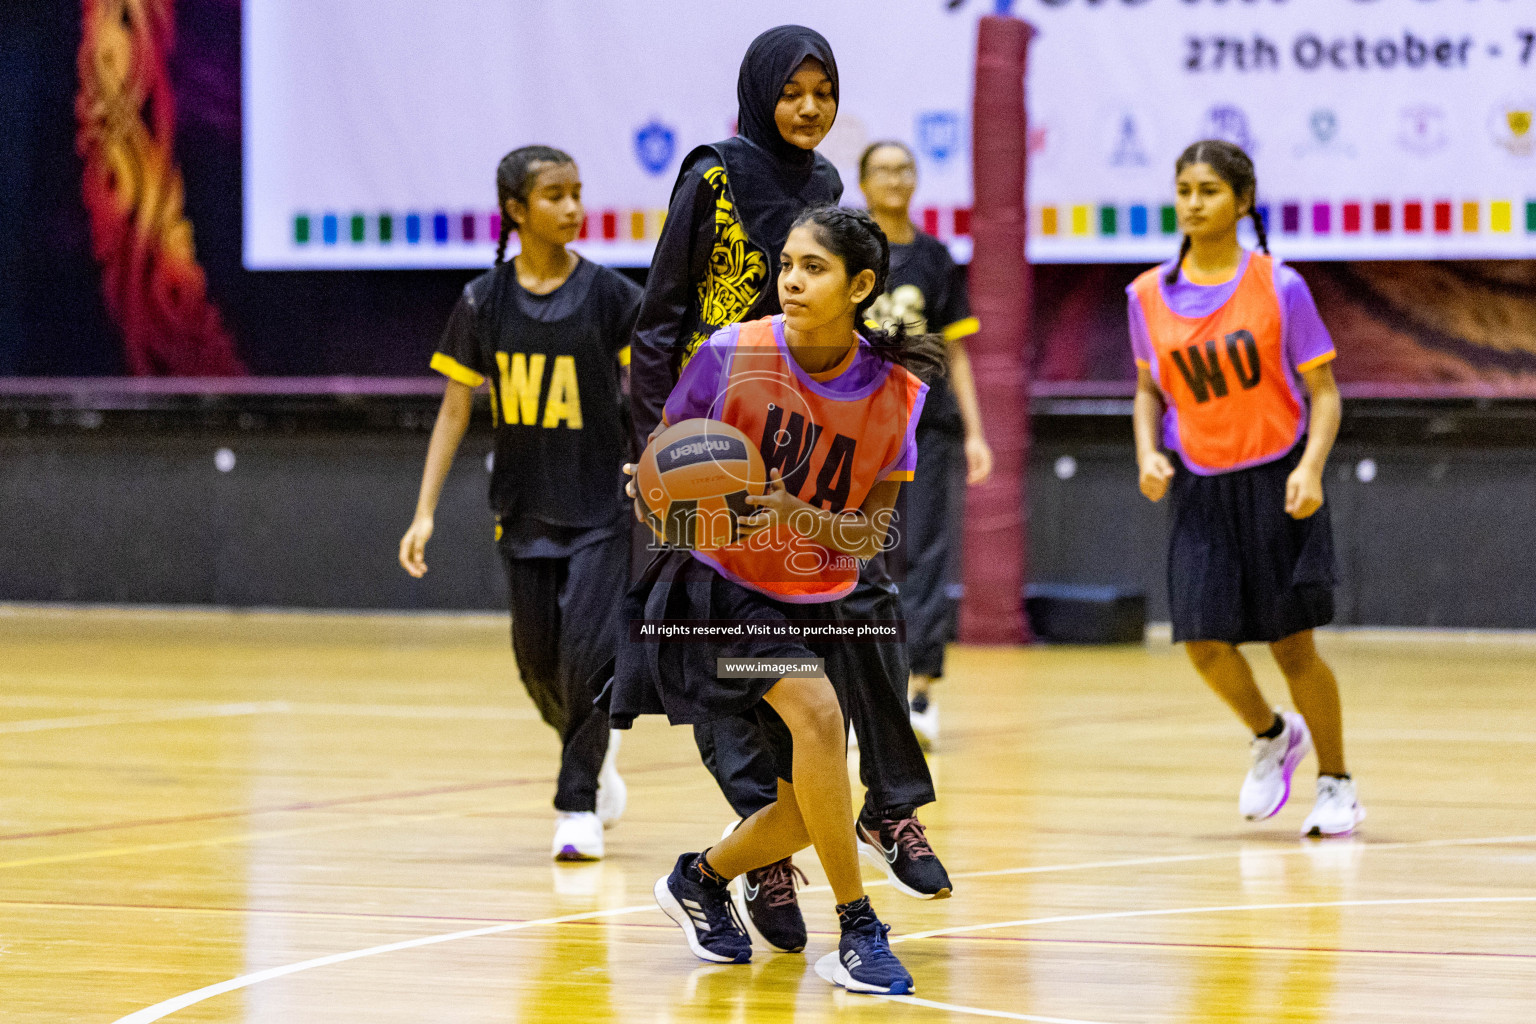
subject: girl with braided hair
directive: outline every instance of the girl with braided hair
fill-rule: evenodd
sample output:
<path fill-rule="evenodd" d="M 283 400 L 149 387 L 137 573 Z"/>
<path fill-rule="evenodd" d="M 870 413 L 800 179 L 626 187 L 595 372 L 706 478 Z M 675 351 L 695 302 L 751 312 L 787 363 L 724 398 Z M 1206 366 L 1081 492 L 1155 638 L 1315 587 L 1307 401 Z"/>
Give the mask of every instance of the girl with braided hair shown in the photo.
<path fill-rule="evenodd" d="M 840 75 L 832 47 L 821 34 L 805 26 L 781 25 L 759 34 L 744 53 L 737 80 L 739 135 L 694 149 L 683 160 L 650 269 L 634 338 L 630 404 L 639 450 L 656 434 L 667 397 L 693 356 L 720 329 L 778 313 L 777 258 L 796 219 L 809 208 L 837 203 L 844 189 L 837 171 L 816 149 L 833 126 L 841 97 Z M 859 773 L 866 792 L 858 824 L 861 855 L 885 872 L 898 892 L 923 901 L 949 897 L 953 884 L 927 838 L 917 810 L 937 799 L 933 780 L 910 722 L 906 694 L 908 667 L 906 644 L 884 640 L 857 645 L 858 679 L 848 710 L 861 750 Z M 777 791 L 772 758 L 754 743 L 755 719 L 729 716 L 695 724 L 693 733 L 702 758 L 739 820 L 747 818 L 776 800 Z M 806 946 L 807 931 L 794 886 L 799 873 L 789 857 L 746 874 L 735 884 L 739 912 L 763 946 L 792 953 Z M 903 618 L 900 594 L 882 556 L 865 562 L 858 587 L 842 603 L 850 619 L 896 620 Z"/>
<path fill-rule="evenodd" d="M 784 313 L 720 329 L 692 356 L 663 408 L 663 425 L 700 417 L 722 421 L 742 431 L 764 454 L 769 477 L 765 494 L 747 498 L 759 511 L 741 520 L 745 539 L 709 552 L 663 549 L 627 596 L 627 618 L 751 621 L 768 629 L 719 640 L 621 644 L 607 700 L 615 727 L 626 728 L 640 714 L 665 714 L 674 725 L 751 717 L 751 742 L 766 752 L 777 776 L 776 797 L 709 848 L 684 854 L 654 888 L 658 903 L 683 931 L 694 954 L 713 963 L 747 963 L 752 947 L 727 882 L 814 845 L 838 905 L 841 942 L 817 964 L 819 975 L 854 992 L 911 993 L 913 981 L 893 952 L 862 885 L 846 762 L 846 706 L 860 691 L 853 644 L 835 635 L 849 621 L 843 601 L 859 585 L 859 563 L 884 551 L 895 498 L 916 465 L 915 428 L 928 388 L 919 377 L 938 371 L 944 361 L 941 339 L 865 329 L 865 315 L 888 274 L 889 247 L 877 224 L 864 212 L 821 205 L 795 219 L 778 256 L 777 300 Z M 822 661 L 815 677 L 718 678 L 719 658 L 742 658 L 771 663 Z"/>
<path fill-rule="evenodd" d="M 465 286 L 430 365 L 448 379 L 426 460 L 415 517 L 400 544 L 399 561 L 416 578 L 427 573 L 424 550 L 433 533 L 435 509 L 455 453 L 469 423 L 473 390 L 488 384 L 495 440 L 490 487 L 496 542 L 508 582 L 513 649 L 521 680 L 542 717 L 561 737 L 561 763 L 554 803 L 558 817 L 551 851 L 556 860 L 592 860 L 604 856 L 603 829 L 616 823 L 626 803 L 624 784 L 614 767 L 607 714 L 594 706 L 593 676 L 613 655 L 620 625 L 614 581 L 627 573 L 629 541 L 621 468 L 629 452 L 629 432 L 622 381 L 641 290 L 622 275 L 582 259 L 565 247 L 577 237 L 583 220 L 580 176 L 570 155 L 546 146 L 527 146 L 508 153 L 495 175 L 502 223 L 495 266 Z M 518 232 L 522 250 L 509 262 L 505 251 L 512 231 Z"/>
<path fill-rule="evenodd" d="M 1139 370 L 1134 419 L 1142 494 L 1154 502 L 1173 492 L 1168 578 L 1174 642 L 1183 642 L 1198 673 L 1252 731 L 1251 768 L 1240 790 L 1240 812 L 1250 820 L 1268 819 L 1288 801 L 1293 772 L 1315 742 L 1319 765 L 1315 804 L 1302 827 L 1304 836 L 1349 835 L 1365 817 L 1346 763 L 1337 679 L 1315 649 L 1312 629 L 1332 621 L 1334 574 L 1332 531 L 1323 491 L 1323 472 L 1340 424 L 1341 402 L 1330 368 L 1336 351 L 1302 277 L 1269 255 L 1264 223 L 1256 207 L 1256 173 L 1249 155 L 1229 142 L 1209 140 L 1190 145 L 1176 161 L 1176 213 L 1184 236 L 1177 260 L 1142 274 L 1128 289 L 1131 342 Z M 1298 713 L 1276 711 L 1264 700 L 1238 644 L 1266 642 L 1285 678 Z M 1261 252 L 1249 252 L 1237 241 L 1242 218 L 1252 218 Z"/>

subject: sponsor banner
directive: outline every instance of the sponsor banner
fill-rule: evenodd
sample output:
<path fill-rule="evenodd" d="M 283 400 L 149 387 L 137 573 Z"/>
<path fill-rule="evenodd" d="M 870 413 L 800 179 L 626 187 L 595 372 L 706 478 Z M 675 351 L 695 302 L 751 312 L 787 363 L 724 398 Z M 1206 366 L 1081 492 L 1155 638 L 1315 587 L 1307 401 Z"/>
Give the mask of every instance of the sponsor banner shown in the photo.
<path fill-rule="evenodd" d="M 967 256 L 970 206 L 969 113 L 976 17 L 991 4 L 951 5 L 945 0 L 890 0 L 828 4 L 818 0 L 783 0 L 768 7 L 745 0 L 605 0 L 552 4 L 521 0 L 460 0 L 431 6 L 410 0 L 337 0 L 313 5 L 284 0 L 244 0 L 245 263 L 250 269 L 485 266 L 492 261 L 500 227 L 493 174 L 501 155 L 520 144 L 545 143 L 570 151 L 580 166 L 588 215 L 578 251 L 614 266 L 648 264 L 681 161 L 693 147 L 734 134 L 738 63 L 754 35 L 779 23 L 809 24 L 827 36 L 837 54 L 843 87 L 838 122 L 820 149 L 843 173 L 847 202 L 858 203 L 857 160 L 868 141 L 895 137 L 913 145 L 920 167 L 915 207 L 924 226 Z"/>
<path fill-rule="evenodd" d="M 1536 4 L 1519 0 L 1254 0 L 1041 0 L 1017 5 L 1042 31 L 1030 59 L 1030 256 L 1037 261 L 1142 261 L 1169 259 L 1179 237 L 1172 216 L 1171 166 L 1184 145 L 1206 136 L 1242 144 L 1256 159 L 1262 207 L 1275 252 L 1290 259 L 1494 258 L 1536 256 Z"/>
<path fill-rule="evenodd" d="M 774 24 L 799 21 L 825 33 L 838 55 L 844 89 L 838 121 L 822 149 L 844 175 L 847 201 L 858 204 L 857 157 L 869 140 L 892 137 L 908 141 L 919 156 L 919 219 L 965 260 L 969 252 L 971 104 L 976 19 L 997 5 L 981 0 L 884 0 L 880 3 L 783 0 L 767 10 L 746 0 L 589 0 L 578 5 L 525 0 L 462 0 L 427 7 L 407 0 L 244 0 L 245 262 L 249 268 L 476 267 L 490 263 L 500 231 L 493 186 L 495 163 L 511 147 L 536 141 L 565 148 L 580 162 L 589 214 L 578 250 L 616 266 L 648 263 L 680 162 L 689 149 L 734 131 L 736 68 L 751 37 Z M 1289 259 L 1495 258 L 1536 256 L 1536 0 L 1017 0 L 1012 9 L 1038 27 L 1029 75 L 1029 255 L 1041 262 L 1147 262 L 1171 255 L 1172 162 L 1183 147 L 1201 137 L 1229 138 L 1253 152 L 1275 252 Z"/>

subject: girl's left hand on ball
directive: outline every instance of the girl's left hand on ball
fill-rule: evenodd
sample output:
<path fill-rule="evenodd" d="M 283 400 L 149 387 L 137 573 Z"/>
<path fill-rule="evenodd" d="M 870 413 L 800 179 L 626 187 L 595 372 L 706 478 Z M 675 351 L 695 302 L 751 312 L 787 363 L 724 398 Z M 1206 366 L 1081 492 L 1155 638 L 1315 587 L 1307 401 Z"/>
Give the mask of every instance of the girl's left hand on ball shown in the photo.
<path fill-rule="evenodd" d="M 1299 466 L 1287 477 L 1285 510 L 1292 518 L 1300 520 L 1310 517 L 1322 507 L 1324 500 L 1322 474 L 1305 466 Z"/>

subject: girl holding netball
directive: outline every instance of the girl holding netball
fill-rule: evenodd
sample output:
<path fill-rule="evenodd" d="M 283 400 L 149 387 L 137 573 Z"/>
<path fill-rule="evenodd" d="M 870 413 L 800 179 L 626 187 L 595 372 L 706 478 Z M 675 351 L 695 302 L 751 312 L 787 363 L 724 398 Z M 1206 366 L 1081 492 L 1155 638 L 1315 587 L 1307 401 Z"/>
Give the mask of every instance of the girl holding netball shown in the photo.
<path fill-rule="evenodd" d="M 497 168 L 497 192 L 503 220 L 495 267 L 466 285 L 430 365 L 449 379 L 428 451 L 415 517 L 400 543 L 399 562 L 416 578 L 427 573 L 424 551 L 434 529 L 434 512 L 448 471 L 469 422 L 473 389 L 489 384 L 496 443 L 489 496 L 496 519 L 495 537 L 508 582 L 514 656 L 524 685 L 544 720 L 560 734 L 562 753 L 555 801 L 557 822 L 552 851 L 557 860 L 598 860 L 604 853 L 603 828 L 618 821 L 626 794 L 610 755 L 608 716 L 594 706 L 593 677 L 612 656 L 618 636 L 618 596 L 612 583 L 627 574 L 629 542 L 621 469 L 630 444 L 620 383 L 641 291 L 627 279 L 566 249 L 582 225 L 581 180 L 572 157 L 548 146 L 527 146 L 509 153 Z M 515 228 L 522 252 L 505 262 L 506 242 Z"/>
<path fill-rule="evenodd" d="M 866 213 L 823 205 L 797 218 L 779 255 L 778 296 L 784 313 L 717 331 L 689 362 L 664 407 L 664 424 L 702 416 L 734 426 L 765 453 L 770 472 L 766 494 L 748 498 L 759 511 L 741 522 L 754 532 L 745 540 L 707 553 L 669 549 L 656 559 L 628 597 L 631 617 L 820 624 L 841 621 L 841 601 L 858 583 L 858 563 L 883 549 L 889 512 L 916 463 L 915 427 L 927 389 L 918 376 L 943 366 L 939 340 L 857 330 L 888 272 L 886 237 Z M 713 962 L 745 963 L 752 948 L 726 888 L 729 880 L 813 845 L 831 883 L 841 924 L 840 946 L 817 966 L 820 974 L 853 991 L 900 994 L 912 991 L 912 979 L 896 958 L 861 883 L 846 767 L 844 699 L 850 685 L 847 642 L 750 635 L 723 641 L 621 645 L 609 698 L 613 723 L 622 729 L 641 713 L 665 713 L 674 724 L 691 724 L 751 713 L 756 742 L 771 754 L 778 779 L 776 799 L 702 853 L 684 853 L 654 888 L 659 904 L 683 930 L 695 955 Z M 717 679 L 717 658 L 824 659 L 825 672 L 813 678 Z M 792 461 L 776 458 L 784 448 L 797 454 Z"/>
<path fill-rule="evenodd" d="M 916 159 L 905 143 L 888 139 L 868 145 L 859 160 L 860 186 L 870 212 L 891 242 L 891 267 L 887 290 L 872 306 L 872 317 L 888 329 L 901 322 L 908 330 L 925 334 L 931 325 L 943 334 L 948 355 L 948 374 L 934 382 L 918 427 L 917 441 L 924 458 L 903 497 L 907 512 L 901 534 L 906 576 L 900 592 L 906 616 L 910 671 L 911 724 L 926 747 L 936 743 L 940 724 L 930 685 L 943 677 L 945 646 L 956 637 L 960 581 L 961 527 L 965 509 L 964 486 L 982 484 L 991 474 L 992 454 L 986 441 L 964 339 L 980 328 L 969 307 L 964 272 L 955 265 L 944 243 L 914 226 L 909 208 L 917 183 Z"/>
<path fill-rule="evenodd" d="M 1329 364 L 1336 353 L 1302 277 L 1268 255 L 1264 224 L 1255 207 L 1256 173 L 1247 153 L 1225 141 L 1202 141 L 1187 148 L 1176 161 L 1177 217 L 1184 236 L 1177 260 L 1142 274 L 1128 289 L 1130 332 L 1139 372 L 1134 417 L 1141 492 L 1155 503 L 1171 490 L 1173 506 L 1168 573 L 1174 641 L 1184 643 L 1197 672 L 1253 732 L 1251 767 L 1240 792 L 1240 811 L 1251 821 L 1275 815 L 1289 798 L 1292 773 L 1315 742 L 1319 765 L 1315 804 L 1302 827 L 1304 836 L 1347 836 L 1365 817 L 1345 763 L 1339 692 L 1334 675 L 1315 649 L 1312 630 L 1332 620 L 1334 575 L 1331 527 L 1323 491 L 1323 470 L 1338 431 L 1342 406 Z M 1259 690 L 1238 644 L 1268 643 L 1300 714 L 1273 710 Z M 1237 240 L 1238 223 L 1248 216 L 1254 221 L 1260 252 L 1247 251 Z"/>
<path fill-rule="evenodd" d="M 841 91 L 837 64 L 828 40 L 809 28 L 786 24 L 766 31 L 753 40 L 741 62 L 737 86 L 739 135 L 694 149 L 684 159 L 651 267 L 633 346 L 631 409 L 637 440 L 642 450 L 661 418 L 663 405 L 692 356 L 719 329 L 779 312 L 778 257 L 795 219 L 810 207 L 837 202 L 844 188 L 835 167 L 816 151 L 835 121 Z M 860 775 L 867 792 L 858 827 L 862 854 L 886 872 L 897 890 L 921 900 L 949 896 L 952 884 L 917 818 L 915 809 L 936 799 L 932 779 L 908 720 L 906 647 L 894 641 L 856 644 L 859 684 L 850 691 L 850 715 L 861 742 Z M 758 742 L 755 718 L 735 716 L 697 723 L 693 732 L 702 757 L 738 817 L 745 819 L 777 799 L 773 760 Z M 787 858 L 747 874 L 737 886 L 743 916 L 766 945 L 787 952 L 804 948 L 807 934 L 795 891 L 796 870 Z M 843 603 L 848 618 L 891 620 L 902 618 L 900 599 L 880 557 L 866 563 L 859 583 Z"/>

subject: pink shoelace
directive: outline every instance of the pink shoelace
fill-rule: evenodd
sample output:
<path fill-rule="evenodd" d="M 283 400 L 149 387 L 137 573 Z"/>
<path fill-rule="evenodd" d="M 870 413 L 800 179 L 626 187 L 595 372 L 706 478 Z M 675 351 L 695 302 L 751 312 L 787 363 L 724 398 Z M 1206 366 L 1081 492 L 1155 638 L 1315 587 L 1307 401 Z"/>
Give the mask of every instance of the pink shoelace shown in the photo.
<path fill-rule="evenodd" d="M 808 884 L 808 879 L 799 868 L 793 865 L 792 860 L 787 858 L 753 872 L 759 879 L 760 899 L 765 899 L 768 906 L 776 908 L 794 904 L 796 897 L 796 878 L 801 885 Z"/>
<path fill-rule="evenodd" d="M 923 825 L 914 817 L 895 820 L 890 832 L 892 841 L 901 846 L 910 858 L 931 857 L 935 856 L 926 838 Z"/>

